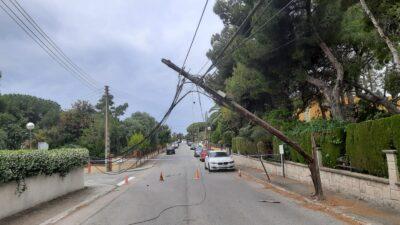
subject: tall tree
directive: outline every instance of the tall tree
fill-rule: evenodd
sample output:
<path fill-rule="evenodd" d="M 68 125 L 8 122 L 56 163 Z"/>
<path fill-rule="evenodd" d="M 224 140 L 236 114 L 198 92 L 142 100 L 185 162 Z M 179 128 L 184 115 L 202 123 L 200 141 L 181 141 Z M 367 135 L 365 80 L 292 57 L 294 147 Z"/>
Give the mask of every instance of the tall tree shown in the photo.
<path fill-rule="evenodd" d="M 386 44 L 389 49 L 391 53 L 393 58 L 393 62 L 395 69 L 399 74 L 397 75 L 400 75 L 400 59 L 398 51 L 398 44 L 394 44 L 386 34 L 380 24 L 371 11 L 368 6 L 365 0 L 360 0 L 361 5 L 364 11 L 371 21 L 376 29 L 380 36 Z M 398 8 L 399 6 L 399 2 L 397 6 Z"/>

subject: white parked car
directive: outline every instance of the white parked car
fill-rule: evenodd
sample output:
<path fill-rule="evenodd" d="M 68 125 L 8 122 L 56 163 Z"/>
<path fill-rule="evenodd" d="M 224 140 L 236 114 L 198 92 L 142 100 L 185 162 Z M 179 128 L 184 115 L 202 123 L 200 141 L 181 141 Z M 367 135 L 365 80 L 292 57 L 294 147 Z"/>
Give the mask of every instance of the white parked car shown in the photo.
<path fill-rule="evenodd" d="M 235 164 L 233 158 L 224 151 L 209 151 L 208 154 L 205 159 L 205 169 L 207 169 L 211 172 L 217 170 L 234 170 L 235 168 Z"/>

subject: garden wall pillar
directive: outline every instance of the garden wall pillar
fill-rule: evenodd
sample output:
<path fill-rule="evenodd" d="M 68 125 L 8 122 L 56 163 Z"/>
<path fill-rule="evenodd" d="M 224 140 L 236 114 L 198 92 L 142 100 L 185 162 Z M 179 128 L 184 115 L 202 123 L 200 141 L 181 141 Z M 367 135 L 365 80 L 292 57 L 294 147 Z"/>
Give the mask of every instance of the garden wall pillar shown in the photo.
<path fill-rule="evenodd" d="M 399 181 L 399 175 L 397 161 L 397 150 L 384 150 L 382 151 L 386 154 L 388 169 L 389 180 L 390 186 L 396 186 L 396 182 L 397 184 Z"/>

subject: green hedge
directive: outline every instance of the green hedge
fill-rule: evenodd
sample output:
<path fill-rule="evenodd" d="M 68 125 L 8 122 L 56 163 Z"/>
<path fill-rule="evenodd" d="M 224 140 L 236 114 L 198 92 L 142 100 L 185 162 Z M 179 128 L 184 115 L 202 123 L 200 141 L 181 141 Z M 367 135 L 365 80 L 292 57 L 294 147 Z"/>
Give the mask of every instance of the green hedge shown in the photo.
<path fill-rule="evenodd" d="M 0 150 L 0 183 L 6 183 L 12 181 L 16 181 L 18 184 L 18 191 L 25 191 L 25 185 L 20 186 L 21 182 L 24 182 L 25 178 L 42 174 L 47 175 L 57 174 L 64 176 L 73 169 L 79 167 L 86 165 L 88 159 L 89 153 L 87 149 L 56 149 L 52 150 Z"/>
<path fill-rule="evenodd" d="M 362 170 L 373 175 L 387 177 L 388 175 L 386 158 L 382 150 L 395 148 L 400 151 L 400 115 L 396 115 L 391 117 L 354 124 L 348 125 L 346 129 L 347 136 L 346 141 L 346 154 L 350 157 L 351 166 Z M 398 165 L 400 165 L 400 157 L 398 157 Z"/>
<path fill-rule="evenodd" d="M 321 148 L 323 165 L 327 167 L 334 168 L 337 164 L 336 159 L 343 155 L 344 155 L 345 145 L 345 133 L 343 128 L 334 128 L 336 129 L 327 130 L 323 131 L 313 132 L 315 136 L 316 142 Z M 302 132 L 298 132 L 296 133 L 288 132 L 288 136 L 297 142 L 305 151 L 311 155 L 311 135 L 312 131 L 306 131 Z M 291 148 L 288 148 L 285 144 L 286 153 L 291 161 L 302 163 L 305 163 L 304 159 L 301 155 Z M 274 154 L 279 154 L 278 146 L 283 143 L 275 137 L 273 143 Z"/>
<path fill-rule="evenodd" d="M 243 137 L 234 137 L 236 138 L 232 138 L 232 149 L 234 153 L 236 153 L 240 152 L 240 154 L 247 155 L 252 154 L 256 154 L 258 153 L 257 146 L 254 142 Z"/>

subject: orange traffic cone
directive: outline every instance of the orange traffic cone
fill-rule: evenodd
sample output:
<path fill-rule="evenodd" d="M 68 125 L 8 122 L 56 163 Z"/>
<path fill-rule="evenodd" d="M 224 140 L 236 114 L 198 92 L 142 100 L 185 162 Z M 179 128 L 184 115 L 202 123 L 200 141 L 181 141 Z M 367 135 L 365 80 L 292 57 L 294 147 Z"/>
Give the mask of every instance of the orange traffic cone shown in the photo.
<path fill-rule="evenodd" d="M 163 182 L 164 181 L 163 174 L 161 171 L 160 175 L 160 179 L 159 177 L 160 182 Z"/>
<path fill-rule="evenodd" d="M 194 178 L 195 180 L 199 180 L 200 178 L 200 173 L 199 169 L 196 169 L 195 175 Z"/>
<path fill-rule="evenodd" d="M 124 180 L 125 182 L 124 183 L 125 185 L 129 184 L 128 176 L 126 175 Z"/>
<path fill-rule="evenodd" d="M 241 177 L 242 177 L 241 171 L 242 170 L 238 169 L 238 176 Z"/>

